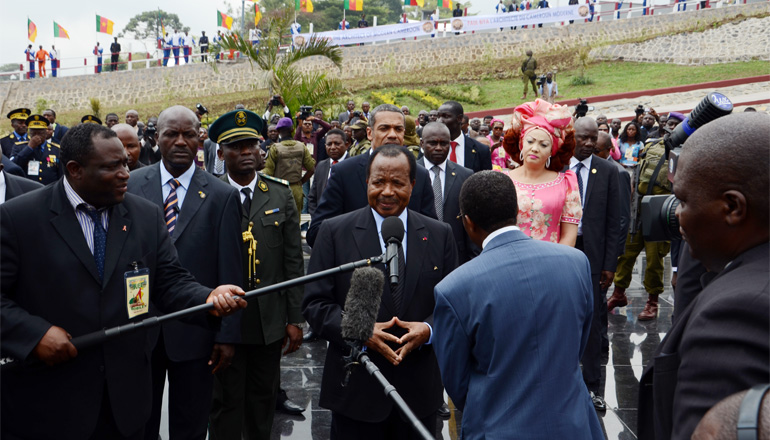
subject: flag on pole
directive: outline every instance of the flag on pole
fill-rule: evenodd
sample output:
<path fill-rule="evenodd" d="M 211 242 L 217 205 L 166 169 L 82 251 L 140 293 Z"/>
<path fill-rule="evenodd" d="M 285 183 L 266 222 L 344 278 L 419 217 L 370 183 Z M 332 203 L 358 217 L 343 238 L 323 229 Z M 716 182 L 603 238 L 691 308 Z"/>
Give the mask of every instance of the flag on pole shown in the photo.
<path fill-rule="evenodd" d="M 161 38 L 165 39 L 165 37 L 166 33 L 164 24 L 161 16 L 159 11 L 158 14 L 158 18 L 160 23 L 161 31 Z"/>
<path fill-rule="evenodd" d="M 112 35 L 113 33 L 114 22 L 106 18 L 96 14 L 96 32 L 106 33 L 107 34 Z"/>
<path fill-rule="evenodd" d="M 260 10 L 258 2 L 256 3 L 255 4 L 255 27 L 257 27 L 262 17 L 261 10 Z"/>
<path fill-rule="evenodd" d="M 363 5 L 363 0 L 344 0 L 344 8 L 348 10 L 357 11 L 362 11 Z"/>
<path fill-rule="evenodd" d="M 229 30 L 231 30 L 233 21 L 233 18 L 225 14 L 220 11 L 217 11 L 217 26 L 220 27 L 224 27 Z"/>
<path fill-rule="evenodd" d="M 453 7 L 452 0 L 438 0 L 438 7 L 446 8 L 449 9 L 453 9 Z"/>
<path fill-rule="evenodd" d="M 36 26 L 29 18 L 28 21 L 28 40 L 34 43 L 37 36 L 37 33 Z"/>
<path fill-rule="evenodd" d="M 70 39 L 70 38 L 66 30 L 62 27 L 56 22 L 54 20 L 54 38 L 63 38 Z"/>
<path fill-rule="evenodd" d="M 407 6 L 415 6 L 424 7 L 424 0 L 404 0 L 404 5 Z"/>
<path fill-rule="evenodd" d="M 314 11 L 312 0 L 295 0 L 295 10 L 301 10 L 299 11 L 311 13 Z"/>

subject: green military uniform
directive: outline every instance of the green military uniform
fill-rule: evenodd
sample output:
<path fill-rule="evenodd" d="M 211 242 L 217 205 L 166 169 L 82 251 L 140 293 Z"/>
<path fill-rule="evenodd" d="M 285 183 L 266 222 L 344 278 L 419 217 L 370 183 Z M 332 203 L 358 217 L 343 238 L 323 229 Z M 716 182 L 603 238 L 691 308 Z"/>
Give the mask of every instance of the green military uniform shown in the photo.
<path fill-rule="evenodd" d="M 522 75 L 522 79 L 524 86 L 523 92 L 526 97 L 527 91 L 528 83 L 532 83 L 531 84 L 536 97 L 537 96 L 536 77 L 535 71 L 537 68 L 537 61 L 530 55 L 522 64 L 521 69 Z"/>
<path fill-rule="evenodd" d="M 315 162 L 310 152 L 304 143 L 293 140 L 284 140 L 279 143 L 272 145 L 268 153 L 264 170 L 264 174 L 288 181 L 295 200 L 297 209 L 296 212 L 297 218 L 302 210 L 303 204 L 303 195 L 301 179 L 303 166 L 308 172 L 314 171 L 315 166 Z"/>
<path fill-rule="evenodd" d="M 235 354 L 230 367 L 216 374 L 210 420 L 210 438 L 215 439 L 269 439 L 271 431 L 280 376 L 281 345 L 286 334 L 286 325 L 305 323 L 300 310 L 305 288 L 298 286 L 293 288 L 259 297 L 249 302 L 249 307 L 233 318 L 223 318 L 222 326 L 240 325 L 240 340 L 235 342 Z M 251 195 L 248 212 L 242 211 L 243 260 L 244 270 L 243 289 L 248 290 L 267 286 L 305 275 L 298 216 L 294 199 L 286 181 L 258 173 Z M 245 139 L 253 139 L 256 145 L 262 122 L 258 115 L 248 111 L 238 111 L 225 114 L 212 124 L 210 129 L 211 139 L 227 149 L 227 144 Z M 233 184 L 227 174 L 220 178 L 228 184 Z"/>
<path fill-rule="evenodd" d="M 364 153 L 368 151 L 371 147 L 371 142 L 367 139 L 360 142 L 357 142 L 349 149 L 348 154 L 351 157 L 359 155 Z"/>
<path fill-rule="evenodd" d="M 60 146 L 47 140 L 35 148 L 30 148 L 27 141 L 16 143 L 11 156 L 11 160 L 19 166 L 27 174 L 27 178 L 45 185 L 58 181 L 64 174 L 64 166 L 60 160 Z M 47 119 L 40 115 L 32 115 L 27 120 L 28 130 L 44 130 L 48 127 L 49 123 Z M 28 131 L 28 140 L 31 136 Z"/>

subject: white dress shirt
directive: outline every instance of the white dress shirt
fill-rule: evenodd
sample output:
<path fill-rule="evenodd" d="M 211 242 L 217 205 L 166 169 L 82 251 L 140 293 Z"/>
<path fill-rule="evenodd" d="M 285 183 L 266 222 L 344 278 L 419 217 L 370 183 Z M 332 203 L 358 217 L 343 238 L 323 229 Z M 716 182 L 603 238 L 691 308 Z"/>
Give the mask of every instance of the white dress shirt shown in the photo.
<path fill-rule="evenodd" d="M 256 174 L 254 179 L 246 186 L 241 186 L 231 178 L 228 176 L 229 184 L 236 189 L 239 193 L 241 204 L 243 204 L 246 196 L 241 190 L 244 188 L 250 188 L 251 197 L 249 198 L 253 199 L 254 194 L 256 185 L 258 181 L 258 174 Z"/>
<path fill-rule="evenodd" d="M 334 160 L 330 158 L 329 157 L 330 162 L 328 163 L 330 164 L 328 173 L 327 178 L 329 178 L 331 174 L 333 166 L 335 166 L 335 164 L 333 164 Z M 337 165 L 347 158 L 347 151 L 346 151 L 341 158 L 337 160 Z"/>
<path fill-rule="evenodd" d="M 586 192 L 588 187 L 588 183 L 590 175 L 591 163 L 593 155 L 589 155 L 587 158 L 582 161 L 578 161 L 573 155 L 570 159 L 570 169 L 575 173 L 575 168 L 578 163 L 582 163 L 583 166 L 580 172 L 580 176 L 582 180 L 583 186 L 583 193 L 580 193 L 581 201 L 584 208 L 587 201 L 587 196 Z M 578 236 L 582 235 L 582 215 L 581 220 L 578 226 Z"/>
<path fill-rule="evenodd" d="M 196 167 L 194 161 L 188 170 L 186 171 L 176 179 L 181 184 L 176 188 L 177 204 L 181 213 L 182 206 L 193 175 Z M 163 202 L 165 202 L 171 190 L 171 186 L 169 180 L 174 178 L 166 169 L 162 160 L 156 165 L 160 167 L 161 186 Z"/>
<path fill-rule="evenodd" d="M 461 166 L 465 166 L 464 161 L 465 140 L 465 136 L 461 129 L 461 133 L 458 138 L 454 139 L 453 142 L 457 142 L 457 146 L 455 148 L 455 152 L 457 161 L 456 163 Z M 451 157 L 451 151 L 450 154 Z"/>
<path fill-rule="evenodd" d="M 4 171 L 0 171 L 0 204 L 4 203 L 6 199 L 6 186 L 7 188 L 5 177 L 5 173 Z"/>
<path fill-rule="evenodd" d="M 517 231 L 521 229 L 517 226 L 507 226 L 496 230 L 489 234 L 485 239 L 482 244 L 482 249 L 486 247 L 491 240 L 500 235 L 506 232 L 512 231 L 516 230 Z"/>

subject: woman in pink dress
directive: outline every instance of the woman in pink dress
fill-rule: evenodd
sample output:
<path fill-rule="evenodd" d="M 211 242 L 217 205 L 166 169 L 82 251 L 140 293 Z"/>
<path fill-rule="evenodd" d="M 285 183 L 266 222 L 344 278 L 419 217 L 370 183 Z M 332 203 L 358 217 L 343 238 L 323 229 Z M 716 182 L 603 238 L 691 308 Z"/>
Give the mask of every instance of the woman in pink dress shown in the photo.
<path fill-rule="evenodd" d="M 493 119 L 490 123 L 492 127 L 492 133 L 486 137 L 490 141 L 491 159 L 494 170 L 499 171 L 507 169 L 512 169 L 517 166 L 505 150 L 502 144 L 503 136 L 504 122 L 499 119 Z"/>
<path fill-rule="evenodd" d="M 577 236 L 578 225 L 583 214 L 576 175 L 571 171 L 561 172 L 571 157 L 575 148 L 574 131 L 570 110 L 566 107 L 537 99 L 519 106 L 514 111 L 511 128 L 505 134 L 504 147 L 513 160 L 522 165 L 508 173 L 516 188 L 519 211 L 517 224 L 524 233 L 535 239 L 574 246 Z"/>

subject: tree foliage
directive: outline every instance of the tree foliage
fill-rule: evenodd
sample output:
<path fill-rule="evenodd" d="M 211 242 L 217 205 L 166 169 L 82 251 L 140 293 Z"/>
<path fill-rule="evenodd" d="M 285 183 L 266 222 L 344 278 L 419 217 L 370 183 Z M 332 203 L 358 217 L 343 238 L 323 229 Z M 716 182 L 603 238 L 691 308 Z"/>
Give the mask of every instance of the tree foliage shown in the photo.
<path fill-rule="evenodd" d="M 165 28 L 169 33 L 176 29 L 181 32 L 190 31 L 190 27 L 182 24 L 179 18 L 176 14 L 168 13 L 162 10 L 145 11 L 131 18 L 123 31 L 118 34 L 118 37 L 125 37 L 139 40 L 146 39 L 154 39 L 161 35 L 159 16 L 162 20 Z"/>

